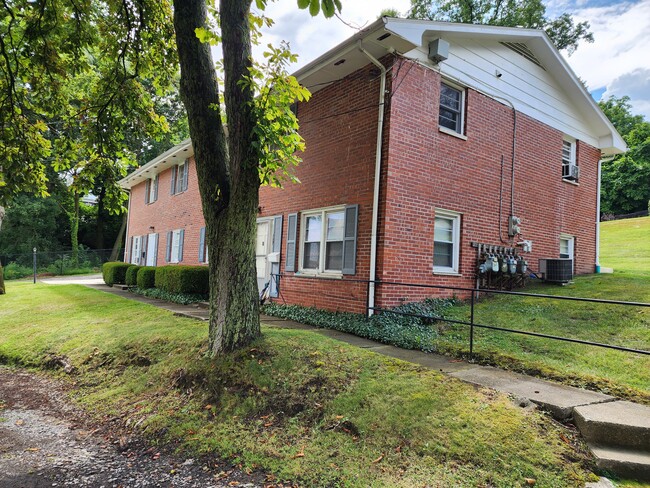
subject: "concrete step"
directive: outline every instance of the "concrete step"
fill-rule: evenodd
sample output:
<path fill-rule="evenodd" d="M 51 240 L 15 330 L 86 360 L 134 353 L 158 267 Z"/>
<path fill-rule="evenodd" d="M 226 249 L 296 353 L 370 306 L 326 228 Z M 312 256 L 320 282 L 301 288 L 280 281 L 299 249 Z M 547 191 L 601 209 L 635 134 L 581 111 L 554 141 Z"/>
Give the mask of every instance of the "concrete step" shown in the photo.
<path fill-rule="evenodd" d="M 633 450 L 617 447 L 606 447 L 589 444 L 588 444 L 596 460 L 596 464 L 599 469 L 609 472 L 614 473 L 620 477 L 633 479 L 641 481 L 650 481 L 650 451 Z"/>
<path fill-rule="evenodd" d="M 595 445 L 637 449 L 650 452 L 650 407 L 625 401 L 608 402 L 574 407 L 574 422 L 587 442 Z"/>

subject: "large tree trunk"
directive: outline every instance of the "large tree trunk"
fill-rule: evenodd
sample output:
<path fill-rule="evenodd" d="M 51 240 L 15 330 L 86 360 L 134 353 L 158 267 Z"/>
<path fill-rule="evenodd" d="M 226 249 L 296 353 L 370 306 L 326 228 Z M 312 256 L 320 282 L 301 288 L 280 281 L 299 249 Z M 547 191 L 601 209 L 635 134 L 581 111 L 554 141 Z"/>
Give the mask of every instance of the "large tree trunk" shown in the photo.
<path fill-rule="evenodd" d="M 128 214 L 126 211 L 123 215 L 122 223 L 115 241 L 108 261 L 117 261 L 119 256 L 118 255 L 121 248 L 125 233 L 128 220 Z"/>
<path fill-rule="evenodd" d="M 253 93 L 251 89 L 237 84 L 244 74 L 248 74 L 251 50 L 248 17 L 250 0 L 222 0 L 220 5 L 225 75 L 225 100 L 229 134 L 227 143 L 219 109 L 219 89 L 209 45 L 201 43 L 196 36 L 195 29 L 206 25 L 207 12 L 205 0 L 174 0 L 174 22 L 181 72 L 181 96 L 188 114 L 190 133 L 193 145 L 206 228 L 210 273 L 210 352 L 215 355 L 242 347 L 254 340 L 260 333 L 255 264 L 255 246 L 259 180 L 255 150 L 252 144 L 255 121 L 251 108 Z"/>

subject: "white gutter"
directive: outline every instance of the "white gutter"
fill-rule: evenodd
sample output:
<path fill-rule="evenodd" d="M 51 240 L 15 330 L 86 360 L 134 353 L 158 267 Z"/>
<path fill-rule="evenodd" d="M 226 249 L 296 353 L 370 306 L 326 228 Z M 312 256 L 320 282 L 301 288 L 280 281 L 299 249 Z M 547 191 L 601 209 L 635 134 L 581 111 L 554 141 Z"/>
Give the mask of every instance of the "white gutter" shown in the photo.
<path fill-rule="evenodd" d="M 380 89 L 378 116 L 378 124 L 376 146 L 376 155 L 374 181 L 373 204 L 370 258 L 368 309 L 368 316 L 372 316 L 374 312 L 373 308 L 375 305 L 375 291 L 377 248 L 378 235 L 377 235 L 379 211 L 379 198 L 381 171 L 381 165 L 383 138 L 383 132 L 384 112 L 386 85 L 386 76 L 387 70 L 382 64 L 367 51 L 363 48 L 361 39 L 357 44 L 360 51 L 367 56 L 370 61 L 381 70 Z"/>
<path fill-rule="evenodd" d="M 128 198 L 127 217 L 127 222 L 125 232 L 125 248 L 123 258 L 126 263 L 131 262 L 131 250 L 129 246 L 129 227 L 131 212 L 131 191 L 129 188 L 128 192 L 129 196 Z"/>

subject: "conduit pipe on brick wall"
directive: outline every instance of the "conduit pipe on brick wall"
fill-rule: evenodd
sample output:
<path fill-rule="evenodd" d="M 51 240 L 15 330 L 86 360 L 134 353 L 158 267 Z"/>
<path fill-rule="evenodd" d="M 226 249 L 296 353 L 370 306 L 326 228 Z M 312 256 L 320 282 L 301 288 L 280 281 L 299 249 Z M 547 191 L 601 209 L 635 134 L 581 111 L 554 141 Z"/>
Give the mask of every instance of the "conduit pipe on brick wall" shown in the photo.
<path fill-rule="evenodd" d="M 383 130 L 387 69 L 377 59 L 364 49 L 360 39 L 357 43 L 359 49 L 373 64 L 379 68 L 381 72 L 379 102 L 375 168 L 374 181 L 373 204 L 370 257 L 368 299 L 368 316 L 373 315 L 373 308 L 375 304 L 375 287 L 377 252 L 378 230 L 379 204 L 379 198 L 381 171 L 381 164 L 383 141 Z"/>

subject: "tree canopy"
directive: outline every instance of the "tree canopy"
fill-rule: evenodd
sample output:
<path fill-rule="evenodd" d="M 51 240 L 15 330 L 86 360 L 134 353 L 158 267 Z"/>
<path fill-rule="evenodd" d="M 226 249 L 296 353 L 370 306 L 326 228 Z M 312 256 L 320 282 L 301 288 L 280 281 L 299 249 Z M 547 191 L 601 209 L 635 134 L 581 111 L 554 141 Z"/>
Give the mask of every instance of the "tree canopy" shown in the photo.
<path fill-rule="evenodd" d="M 648 209 L 650 198 L 650 122 L 645 121 L 643 115 L 635 115 L 631 113 L 630 97 L 624 96 L 619 98 L 612 96 L 606 100 L 599 102 L 601 108 L 624 139 L 629 148 L 628 152 L 615 158 L 609 162 L 603 163 L 602 174 L 601 209 L 603 213 L 617 215 L 631 213 Z"/>
<path fill-rule="evenodd" d="M 47 1 L 11 0 L 0 5 L 0 176 L 0 205 L 24 190 L 46 195 L 46 166 L 53 163 L 58 170 L 83 169 L 86 181 L 92 182 L 97 174 L 107 174 L 107 167 L 122 167 L 121 173 L 136 160 L 134 154 L 123 147 L 127 133 L 160 134 L 166 130 L 166 120 L 155 113 L 152 92 L 144 87 L 149 83 L 160 94 L 166 90 L 176 72 L 176 54 L 170 22 L 171 10 L 169 3 L 152 1 L 125 2 L 110 0 L 100 2 L 64 0 Z"/>
<path fill-rule="evenodd" d="M 100 1 L 80 0 L 10 0 L 0 5 L 0 151 L 2 158 L 0 177 L 0 205 L 22 191 L 46 194 L 46 169 L 51 162 L 58 171 L 71 170 L 78 179 L 79 188 L 88 188 L 100 178 L 115 177 L 137 158 L 125 143 L 127 137 L 165 132 L 167 121 L 156 112 L 152 92 L 163 97 L 180 68 L 180 94 L 188 116 L 206 228 L 211 283 L 210 348 L 213 355 L 244 346 L 260 334 L 254 249 L 259 184 L 280 184 L 292 175 L 288 168 L 299 161 L 295 152 L 303 147 L 290 103 L 308 98 L 308 92 L 284 71 L 292 56 L 283 46 L 268 46 L 263 62 L 253 62 L 251 44 L 260 40 L 259 29 L 273 23 L 261 14 L 268 0 L 254 0 L 258 14 L 251 13 L 251 0 L 167 0 Z M 298 7 L 330 17 L 341 8 L 340 0 L 298 0 Z M 223 52 L 222 75 L 217 72 L 209 46 L 219 44 Z"/>
<path fill-rule="evenodd" d="M 546 5 L 540 0 L 411 0 L 411 7 L 407 14 L 407 18 L 423 19 L 463 23 L 544 29 L 557 48 L 561 50 L 566 49 L 570 55 L 576 50 L 580 41 L 593 42 L 593 36 L 588 22 L 582 22 L 576 23 L 570 14 L 564 13 L 556 18 L 550 18 L 546 16 Z"/>

